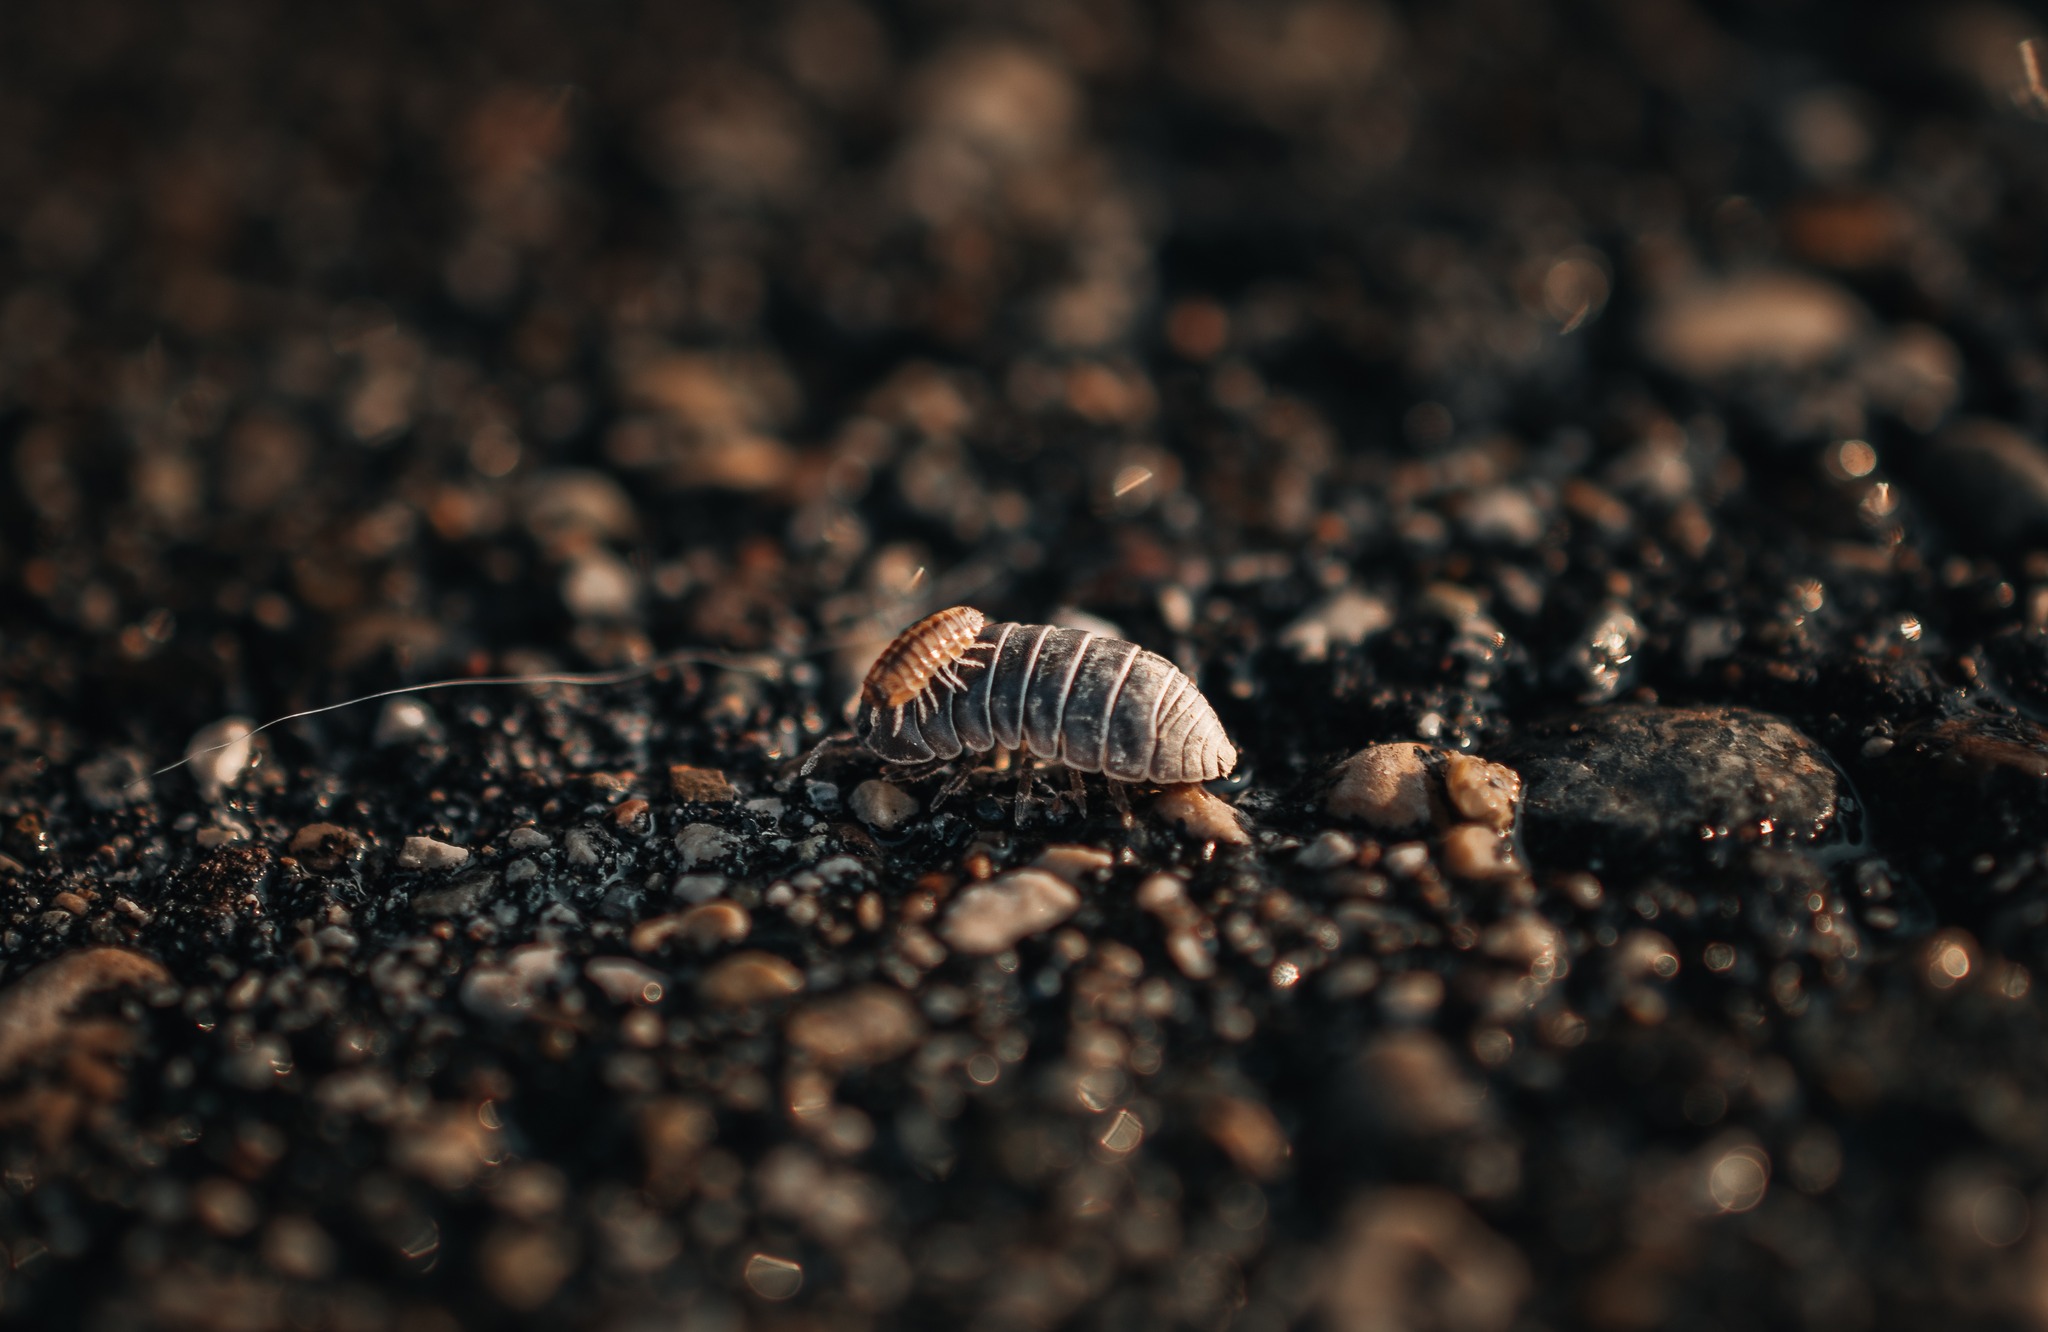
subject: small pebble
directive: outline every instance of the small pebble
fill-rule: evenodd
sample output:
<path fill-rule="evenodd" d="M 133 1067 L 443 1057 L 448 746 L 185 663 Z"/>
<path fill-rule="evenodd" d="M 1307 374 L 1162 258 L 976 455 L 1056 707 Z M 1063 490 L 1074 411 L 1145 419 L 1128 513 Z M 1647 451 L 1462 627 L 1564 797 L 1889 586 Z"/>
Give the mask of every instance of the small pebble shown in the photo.
<path fill-rule="evenodd" d="M 1098 877 L 1113 868 L 1116 857 L 1108 850 L 1082 845 L 1054 844 L 1046 847 L 1032 862 L 1033 867 L 1043 870 L 1076 884 Z"/>
<path fill-rule="evenodd" d="M 1504 831 L 1512 826 L 1521 789 L 1521 778 L 1513 769 L 1463 754 L 1451 754 L 1446 758 L 1443 775 L 1446 794 L 1453 808 L 1466 819 Z"/>
<path fill-rule="evenodd" d="M 439 739 L 442 732 L 436 715 L 426 703 L 414 698 L 399 697 L 385 700 L 372 733 L 373 743 L 380 747 L 395 747 Z"/>
<path fill-rule="evenodd" d="M 640 596 L 639 579 L 632 567 L 608 551 L 594 548 L 572 563 L 563 577 L 561 588 L 562 599 L 572 614 L 582 619 L 619 619 L 632 615 Z"/>
<path fill-rule="evenodd" d="M 910 1051 L 922 1038 L 925 1025 L 908 998 L 900 990 L 880 985 L 866 985 L 847 994 L 817 1001 L 791 1015 L 785 1031 L 791 1044 L 827 1067 L 854 1068 L 886 1062 Z"/>
<path fill-rule="evenodd" d="M 396 859 L 398 868 L 412 870 L 441 870 L 455 868 L 467 863 L 471 855 L 468 849 L 423 836 L 409 836 L 403 843 Z"/>
<path fill-rule="evenodd" d="M 1443 841 L 1443 866 L 1454 876 L 1472 880 L 1494 879 L 1519 872 L 1513 856 L 1512 845 L 1493 828 L 1479 823 L 1463 823 L 1455 826 L 1446 832 Z"/>
<path fill-rule="evenodd" d="M 658 1003 L 666 991 L 666 977 L 661 973 L 637 961 L 622 957 L 600 956 L 591 958 L 584 966 L 584 975 L 614 1003 L 644 1005 Z"/>
<path fill-rule="evenodd" d="M 1173 911 L 1186 903 L 1186 884 L 1174 874 L 1156 873 L 1147 877 L 1140 885 L 1135 895 L 1135 902 L 1143 909 L 1156 914 Z"/>
<path fill-rule="evenodd" d="M 1252 840 L 1237 810 L 1199 784 L 1188 783 L 1169 787 L 1153 803 L 1152 812 L 1158 820 L 1170 826 L 1178 826 L 1196 839 L 1231 845 L 1250 845 Z"/>
<path fill-rule="evenodd" d="M 699 993 L 709 1002 L 723 1007 L 744 1008 L 786 997 L 806 988 L 803 973 L 791 963 L 776 955 L 758 951 L 745 951 L 722 960 L 707 971 L 698 983 Z"/>
<path fill-rule="evenodd" d="M 1861 305 L 1843 288 L 1820 279 L 1785 271 L 1760 271 L 1725 280 L 1699 282 L 1673 290 L 1654 307 L 1644 334 L 1650 354 L 1681 373 L 1696 379 L 1713 379 L 1750 367 L 1791 371 L 1815 367 L 1845 352 L 1868 318 Z"/>
<path fill-rule="evenodd" d="M 153 798 L 154 788 L 143 762 L 133 751 L 115 750 L 79 766 L 77 776 L 81 793 L 92 808 L 109 811 L 144 803 Z"/>
<path fill-rule="evenodd" d="M 1358 852 L 1357 842 L 1340 831 L 1330 830 L 1320 834 L 1296 854 L 1295 863 L 1302 868 L 1313 871 L 1327 870 L 1354 860 Z"/>
<path fill-rule="evenodd" d="M 244 717 L 228 717 L 210 724 L 194 734 L 184 750 L 195 783 L 206 801 L 217 801 L 228 786 L 238 779 L 249 765 L 253 755 L 253 722 Z"/>
<path fill-rule="evenodd" d="M 674 896 L 684 901 L 695 903 L 709 902 L 722 896 L 730 885 L 724 876 L 713 874 L 684 874 L 676 876 L 671 885 L 671 891 Z"/>
<path fill-rule="evenodd" d="M 868 779 L 856 786 L 851 796 L 850 807 L 854 815 L 869 826 L 886 833 L 897 831 L 920 811 L 920 803 L 916 798 L 892 783 L 878 779 Z"/>
<path fill-rule="evenodd" d="M 444 917 L 463 917 L 471 914 L 497 884 L 498 876 L 488 869 L 478 869 L 459 876 L 446 886 L 415 894 L 412 900 L 413 909 L 421 915 Z"/>
<path fill-rule="evenodd" d="M 1071 917 L 1080 906 L 1081 896 L 1067 881 L 1039 869 L 1012 870 L 969 888 L 955 898 L 937 932 L 955 951 L 972 955 L 990 955 L 1007 950 L 1024 939 L 1051 929 Z"/>
<path fill-rule="evenodd" d="M 1389 627 L 1393 622 L 1393 613 L 1384 601 L 1354 589 L 1344 588 L 1333 593 L 1280 631 L 1279 642 L 1304 662 L 1319 662 L 1327 659 L 1332 650 L 1358 646 L 1371 635 Z"/>
<path fill-rule="evenodd" d="M 548 989 L 569 979 L 570 973 L 564 948 L 556 944 L 534 943 L 512 949 L 500 963 L 473 966 L 462 982 L 461 997 L 465 1006 L 480 1016 L 504 1020 L 519 1018 L 533 1009 Z"/>
<path fill-rule="evenodd" d="M 1209 1101 L 1202 1113 L 1202 1126 L 1209 1136 L 1241 1170 L 1258 1179 L 1273 1179 L 1283 1171 L 1292 1150 L 1284 1131 L 1272 1111 L 1262 1103 L 1244 1097 L 1218 1096 Z"/>
<path fill-rule="evenodd" d="M 334 873 L 360 858 L 363 849 L 361 839 L 349 831 L 331 823 L 317 823 L 304 826 L 295 833 L 286 850 L 302 867 L 317 873 Z"/>
<path fill-rule="evenodd" d="M 638 952 L 653 952 L 674 937 L 700 948 L 711 948 L 744 940 L 751 931 L 751 917 L 745 908 L 731 902 L 710 901 L 683 911 L 649 919 L 636 925 L 630 937 L 631 946 Z"/>
<path fill-rule="evenodd" d="M 675 838 L 675 846 L 685 870 L 718 863 L 728 856 L 737 843 L 731 833 L 717 825 L 705 823 L 692 823 L 684 827 Z"/>
<path fill-rule="evenodd" d="M 522 827 L 511 830 L 506 836 L 506 844 L 512 851 L 529 853 L 547 850 L 552 847 L 552 840 L 537 828 Z"/>
<path fill-rule="evenodd" d="M 1388 831 L 1404 831 L 1425 825 L 1431 818 L 1429 758 L 1431 747 L 1410 741 L 1370 746 L 1351 756 L 1335 769 L 1336 780 L 1326 798 L 1325 807 L 1333 816 L 1370 825 Z"/>
<path fill-rule="evenodd" d="M 593 868 L 602 864 L 609 841 L 596 829 L 584 827 L 569 829 L 564 838 L 564 854 L 569 865 L 579 868 Z"/>
<path fill-rule="evenodd" d="M 670 766 L 669 773 L 670 790 L 676 800 L 683 803 L 728 804 L 738 801 L 738 792 L 721 770 L 682 764 Z"/>

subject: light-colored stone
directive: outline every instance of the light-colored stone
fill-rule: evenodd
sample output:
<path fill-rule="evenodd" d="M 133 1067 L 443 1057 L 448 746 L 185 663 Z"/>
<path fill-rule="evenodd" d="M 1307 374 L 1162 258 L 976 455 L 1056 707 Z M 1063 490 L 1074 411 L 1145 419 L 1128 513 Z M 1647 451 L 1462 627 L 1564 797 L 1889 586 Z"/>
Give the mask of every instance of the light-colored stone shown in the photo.
<path fill-rule="evenodd" d="M 1477 823 L 1463 823 L 1450 829 L 1443 838 L 1442 859 L 1445 869 L 1457 877 L 1474 880 L 1486 880 L 1519 874 L 1511 843 L 1493 828 Z"/>
<path fill-rule="evenodd" d="M 441 870 L 457 868 L 467 863 L 470 857 L 468 849 L 423 836 L 409 836 L 403 843 L 396 859 L 397 868 L 409 870 Z"/>
<path fill-rule="evenodd" d="M 660 1002 L 666 988 L 666 977 L 661 973 L 635 960 L 613 956 L 598 956 L 586 961 L 584 975 L 614 1003 L 643 1005 Z"/>
<path fill-rule="evenodd" d="M 1358 852 L 1358 846 L 1353 839 L 1339 831 L 1329 830 L 1320 834 L 1296 854 L 1295 863 L 1301 868 L 1314 871 L 1328 870 L 1353 860 Z"/>
<path fill-rule="evenodd" d="M 790 1017 L 786 1031 L 791 1044 L 825 1066 L 841 1068 L 862 1067 L 894 1059 L 914 1048 L 923 1036 L 924 1023 L 903 992 L 883 985 L 867 985 L 848 993 L 812 1003 Z"/>
<path fill-rule="evenodd" d="M 1534 911 L 1518 911 L 1487 927 L 1481 938 L 1481 950 L 1489 957 L 1519 965 L 1546 981 L 1562 976 L 1567 968 L 1566 946 L 1563 934 L 1552 922 Z"/>
<path fill-rule="evenodd" d="M 1025 939 L 1064 922 L 1080 907 L 1080 894 L 1067 881 L 1042 870 L 1027 868 L 1007 872 L 968 888 L 956 897 L 937 933 L 953 950 L 974 956 L 1003 952 Z"/>
<path fill-rule="evenodd" d="M 504 1020 L 519 1018 L 534 1008 L 546 990 L 567 980 L 571 974 L 564 949 L 559 945 L 534 943 L 513 949 L 498 963 L 477 965 L 471 969 L 461 984 L 462 1003 L 477 1015 Z"/>
<path fill-rule="evenodd" d="M 868 779 L 855 787 L 850 800 L 851 810 L 861 821 L 885 833 L 898 830 L 920 811 L 918 799 L 892 783 L 878 779 Z"/>
<path fill-rule="evenodd" d="M 1084 845 L 1054 844 L 1046 847 L 1032 862 L 1033 866 L 1076 884 L 1095 878 L 1113 868 L 1116 858 L 1109 850 Z"/>
<path fill-rule="evenodd" d="M 1358 646 L 1370 636 L 1393 624 L 1393 613 L 1384 601 L 1352 588 L 1343 588 L 1332 593 L 1282 630 L 1279 641 L 1301 660 L 1311 662 L 1325 661 L 1333 649 Z"/>
<path fill-rule="evenodd" d="M 684 869 L 716 864 L 727 858 L 737 841 L 730 832 L 714 824 L 692 823 L 684 827 L 677 835 L 674 843 Z"/>
<path fill-rule="evenodd" d="M 1153 803 L 1152 812 L 1158 820 L 1171 826 L 1178 826 L 1196 839 L 1231 845 L 1249 845 L 1252 839 L 1234 808 L 1199 784 L 1190 783 L 1168 787 Z"/>
<path fill-rule="evenodd" d="M 451 917 L 467 916 L 491 893 L 498 883 L 498 874 L 487 869 L 478 869 L 460 875 L 443 887 L 419 893 L 412 898 L 412 906 L 420 915 Z"/>
<path fill-rule="evenodd" d="M 185 756 L 194 781 L 204 798 L 211 802 L 218 800 L 228 786 L 237 780 L 249 765 L 253 755 L 254 723 L 246 717 L 231 716 L 207 725 L 194 734 L 186 747 Z"/>
<path fill-rule="evenodd" d="M 680 912 L 645 920 L 635 926 L 630 937 L 631 946 L 638 952 L 653 952 L 671 939 L 680 939 L 697 947 L 707 949 L 744 940 L 751 931 L 751 917 L 745 908 L 728 901 L 710 901 Z"/>
<path fill-rule="evenodd" d="M 1158 914 L 1176 912 L 1187 904 L 1186 886 L 1183 880 L 1173 874 L 1155 873 L 1146 878 L 1139 886 L 1135 895 L 1136 903 L 1144 910 Z"/>
<path fill-rule="evenodd" d="M 514 828 L 506 834 L 506 844 L 513 851 L 521 853 L 543 851 L 551 848 L 552 842 L 548 835 L 536 828 L 530 827 Z"/>
<path fill-rule="evenodd" d="M 1512 826 L 1522 785 L 1520 775 L 1510 768 L 1465 754 L 1450 754 L 1445 761 L 1444 782 L 1447 796 L 1454 809 L 1466 819 L 1504 831 Z"/>
<path fill-rule="evenodd" d="M 1815 367 L 1846 351 L 1868 321 L 1866 311 L 1847 291 L 1832 283 L 1792 272 L 1758 271 L 1723 280 L 1695 282 L 1668 293 L 1654 308 L 1645 331 L 1649 352 L 1670 368 L 1694 378 L 1713 379 L 1751 366 L 1791 371 Z"/>
<path fill-rule="evenodd" d="M 1532 1285 L 1529 1264 L 1512 1244 L 1490 1229 L 1456 1195 L 1431 1185 L 1375 1188 L 1353 1204 L 1327 1260 L 1328 1281 L 1321 1294 L 1325 1326 L 1350 1332 L 1380 1332 L 1423 1327 L 1469 1332 L 1504 1332 L 1514 1323 Z"/>
<path fill-rule="evenodd" d="M 795 994 L 805 987 L 804 973 L 786 960 L 773 954 L 751 950 L 736 954 L 717 963 L 701 978 L 698 988 L 703 997 L 715 1004 L 727 1007 L 746 1007 Z"/>
<path fill-rule="evenodd" d="M 382 708 L 372 734 L 373 743 L 380 747 L 400 746 L 438 739 L 442 732 L 434 711 L 425 703 L 415 698 L 397 697 L 386 700 Z"/>
<path fill-rule="evenodd" d="M 1326 798 L 1326 809 L 1334 816 L 1389 831 L 1411 830 L 1429 822 L 1431 815 L 1430 747 L 1412 741 L 1369 746 L 1344 761 L 1335 771 L 1336 780 Z"/>
<path fill-rule="evenodd" d="M 640 593 L 638 576 L 630 565 L 615 555 L 600 548 L 588 551 L 571 563 L 562 579 L 561 592 L 564 603 L 573 615 L 585 619 L 615 619 L 631 615 L 638 601 Z"/>

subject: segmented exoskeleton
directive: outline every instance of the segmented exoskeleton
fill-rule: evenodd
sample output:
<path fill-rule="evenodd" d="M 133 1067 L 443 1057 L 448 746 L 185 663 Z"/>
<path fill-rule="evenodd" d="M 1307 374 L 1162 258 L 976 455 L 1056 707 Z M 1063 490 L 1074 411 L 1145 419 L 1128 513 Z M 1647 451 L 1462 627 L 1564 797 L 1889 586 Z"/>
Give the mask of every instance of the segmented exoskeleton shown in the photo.
<path fill-rule="evenodd" d="M 1210 703 L 1174 663 L 1133 643 L 1082 630 L 1012 623 L 989 623 L 973 608 L 956 607 L 933 614 L 907 629 L 885 649 L 864 681 L 856 733 L 869 750 L 893 763 L 916 764 L 1009 748 L 1125 782 L 1171 784 L 1207 781 L 1229 774 L 1238 757 Z"/>

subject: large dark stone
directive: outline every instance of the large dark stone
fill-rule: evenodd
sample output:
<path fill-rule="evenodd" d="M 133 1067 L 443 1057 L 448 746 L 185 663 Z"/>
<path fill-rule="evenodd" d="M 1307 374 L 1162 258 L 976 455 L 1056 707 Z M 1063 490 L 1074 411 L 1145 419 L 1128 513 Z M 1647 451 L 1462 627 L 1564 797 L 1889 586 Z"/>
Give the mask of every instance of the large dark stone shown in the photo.
<path fill-rule="evenodd" d="M 1684 708 L 1630 705 L 1584 713 L 1534 726 L 1492 756 L 1520 771 L 1525 781 L 1522 833 L 1539 867 L 1581 866 L 1596 869 L 1618 862 L 1725 862 L 1735 847 L 1794 845 L 1840 840 L 1856 807 L 1839 772 L 1819 746 L 1780 717 L 1740 708 Z"/>

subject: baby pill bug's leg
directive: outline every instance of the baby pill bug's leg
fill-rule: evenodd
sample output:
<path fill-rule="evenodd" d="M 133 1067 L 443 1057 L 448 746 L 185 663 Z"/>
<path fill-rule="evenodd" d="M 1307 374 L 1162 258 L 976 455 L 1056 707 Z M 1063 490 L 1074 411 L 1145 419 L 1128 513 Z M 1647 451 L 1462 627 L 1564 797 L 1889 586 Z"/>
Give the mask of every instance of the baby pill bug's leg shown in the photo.
<path fill-rule="evenodd" d="M 1127 784 L 1113 777 L 1105 778 L 1110 800 L 1126 828 L 1133 826 L 1134 818 L 1127 791 Z"/>
<path fill-rule="evenodd" d="M 1085 778 L 1080 769 L 1069 767 L 1069 788 L 1077 810 L 1081 817 L 1085 819 L 1087 815 L 1087 799 Z"/>
<path fill-rule="evenodd" d="M 1019 784 L 1013 804 L 1013 823 L 1020 828 L 1024 826 L 1024 818 L 1027 806 L 1030 800 L 1033 781 L 1033 760 L 1027 751 L 1019 750 Z"/>

